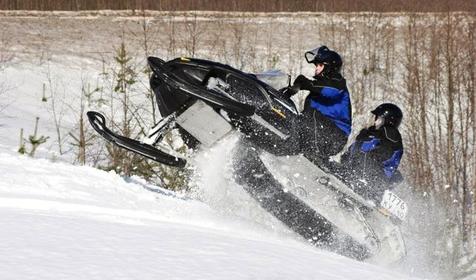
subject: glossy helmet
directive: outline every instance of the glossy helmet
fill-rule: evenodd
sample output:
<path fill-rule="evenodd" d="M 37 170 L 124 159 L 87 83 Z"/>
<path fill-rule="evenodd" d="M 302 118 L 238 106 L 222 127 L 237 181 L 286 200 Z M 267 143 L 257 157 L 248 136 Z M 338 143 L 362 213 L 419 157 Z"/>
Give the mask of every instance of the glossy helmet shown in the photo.
<path fill-rule="evenodd" d="M 307 52 L 305 54 L 306 61 L 313 64 L 322 63 L 327 66 L 323 69 L 328 72 L 333 72 L 340 73 L 342 65 L 342 60 L 340 56 L 337 52 L 330 50 L 327 46 L 323 46 Z"/>
<path fill-rule="evenodd" d="M 392 126 L 393 127 L 398 128 L 402 120 L 403 116 L 403 114 L 401 110 L 397 105 L 390 103 L 383 103 L 370 112 L 375 115 L 376 118 L 381 117 L 385 118 L 384 119 L 384 125 Z"/>

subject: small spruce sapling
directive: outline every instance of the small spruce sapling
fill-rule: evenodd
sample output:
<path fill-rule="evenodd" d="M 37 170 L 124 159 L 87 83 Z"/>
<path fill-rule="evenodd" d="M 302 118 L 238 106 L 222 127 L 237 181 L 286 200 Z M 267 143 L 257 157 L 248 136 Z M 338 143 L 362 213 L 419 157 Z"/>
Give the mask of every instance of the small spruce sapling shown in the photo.
<path fill-rule="evenodd" d="M 27 153 L 23 136 L 23 129 L 21 129 L 20 134 L 20 146 L 18 152 L 22 154 L 27 154 L 32 157 L 34 157 L 34 155 L 38 147 L 42 144 L 46 142 L 49 138 L 48 136 L 38 136 L 38 129 L 39 117 L 36 117 L 35 126 L 33 135 L 28 136 L 28 142 L 31 146 L 31 150 Z"/>

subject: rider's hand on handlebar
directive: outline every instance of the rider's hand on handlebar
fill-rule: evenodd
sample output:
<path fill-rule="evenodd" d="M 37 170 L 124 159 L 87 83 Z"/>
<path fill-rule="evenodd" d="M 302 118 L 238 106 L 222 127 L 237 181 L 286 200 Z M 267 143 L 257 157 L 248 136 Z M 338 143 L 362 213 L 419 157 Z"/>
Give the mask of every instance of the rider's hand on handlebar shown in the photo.
<path fill-rule="evenodd" d="M 290 86 L 286 87 L 279 89 L 279 91 L 284 97 L 289 98 L 298 92 L 298 89 L 294 88 L 294 86 Z"/>

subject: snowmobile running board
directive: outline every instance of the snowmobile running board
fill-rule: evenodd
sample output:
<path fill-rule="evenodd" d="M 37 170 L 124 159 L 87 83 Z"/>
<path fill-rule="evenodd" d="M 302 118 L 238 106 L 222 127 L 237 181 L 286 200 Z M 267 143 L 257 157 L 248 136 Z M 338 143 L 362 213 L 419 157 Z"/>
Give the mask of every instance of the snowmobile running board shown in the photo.
<path fill-rule="evenodd" d="M 118 146 L 128 150 L 142 155 L 157 162 L 165 164 L 171 166 L 179 167 L 183 168 L 186 164 L 186 160 L 166 153 L 148 144 L 143 143 L 139 141 L 119 135 L 113 132 L 106 127 L 105 117 L 101 114 L 97 112 L 93 111 L 89 111 L 87 114 L 90 123 L 97 132 L 104 138 L 110 142 Z"/>

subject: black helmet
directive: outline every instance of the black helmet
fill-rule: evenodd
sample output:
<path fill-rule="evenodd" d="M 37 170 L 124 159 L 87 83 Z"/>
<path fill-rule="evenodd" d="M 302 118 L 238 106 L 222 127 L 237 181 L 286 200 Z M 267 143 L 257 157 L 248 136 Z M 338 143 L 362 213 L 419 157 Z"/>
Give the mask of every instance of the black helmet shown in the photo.
<path fill-rule="evenodd" d="M 323 69 L 326 71 L 331 72 L 341 73 L 340 72 L 342 65 L 342 60 L 340 56 L 337 52 L 330 50 L 327 46 L 323 46 L 307 52 L 305 54 L 306 61 L 313 64 L 322 63 L 327 66 Z"/>
<path fill-rule="evenodd" d="M 385 125 L 391 126 L 397 128 L 400 124 L 402 120 L 403 116 L 403 114 L 401 110 L 397 105 L 390 103 L 383 103 L 377 107 L 373 110 L 370 112 L 373 114 L 378 118 L 379 117 L 383 117 L 385 121 L 384 124 Z"/>

